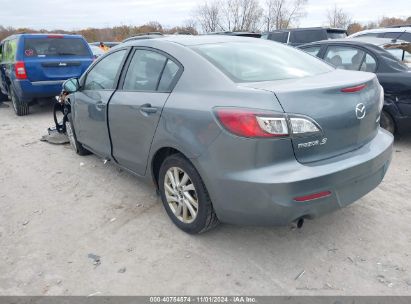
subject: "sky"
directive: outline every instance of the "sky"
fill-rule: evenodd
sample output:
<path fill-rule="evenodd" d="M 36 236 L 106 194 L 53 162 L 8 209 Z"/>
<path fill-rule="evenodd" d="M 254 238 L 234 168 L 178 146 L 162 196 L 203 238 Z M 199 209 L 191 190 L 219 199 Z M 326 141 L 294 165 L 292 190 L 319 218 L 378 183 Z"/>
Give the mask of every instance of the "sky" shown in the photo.
<path fill-rule="evenodd" d="M 205 0 L 48 0 L 13 0 L 0 0 L 0 25 L 16 27 L 27 27 L 37 29 L 55 29 L 76 30 L 89 27 L 102 27 L 120 25 L 141 25 L 150 21 L 157 21 L 168 27 L 182 25 L 185 20 L 192 18 L 193 9 Z M 384 16 L 393 17 L 406 17 L 411 16 L 411 0 L 397 0 L 393 1 L 381 0 L 309 0 L 306 8 L 307 14 L 300 22 L 300 27 L 325 25 L 327 10 L 336 4 L 347 12 L 353 20 L 365 23 L 375 20 Z M 266 0 L 260 0 L 262 6 Z"/>

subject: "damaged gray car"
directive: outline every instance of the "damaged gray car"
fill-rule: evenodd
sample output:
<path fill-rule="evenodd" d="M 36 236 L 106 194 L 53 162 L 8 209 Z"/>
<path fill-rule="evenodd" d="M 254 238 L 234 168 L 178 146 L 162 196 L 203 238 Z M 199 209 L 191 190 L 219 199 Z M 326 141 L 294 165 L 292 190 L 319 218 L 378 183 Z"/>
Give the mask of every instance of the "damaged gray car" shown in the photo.
<path fill-rule="evenodd" d="M 66 129 L 74 149 L 80 156 L 91 152 L 155 184 L 158 189 L 168 215 L 177 226 L 188 233 L 200 233 L 216 226 L 219 222 L 256 225 L 284 225 L 313 218 L 338 209 L 354 202 L 379 185 L 387 170 L 391 160 L 393 136 L 378 126 L 383 103 L 383 91 L 374 74 L 337 70 L 322 61 L 299 50 L 273 42 L 248 38 L 212 36 L 191 37 L 171 36 L 146 40 L 131 41 L 120 45 L 98 59 L 80 79 L 71 79 L 64 84 L 64 90 L 68 93 Z"/>

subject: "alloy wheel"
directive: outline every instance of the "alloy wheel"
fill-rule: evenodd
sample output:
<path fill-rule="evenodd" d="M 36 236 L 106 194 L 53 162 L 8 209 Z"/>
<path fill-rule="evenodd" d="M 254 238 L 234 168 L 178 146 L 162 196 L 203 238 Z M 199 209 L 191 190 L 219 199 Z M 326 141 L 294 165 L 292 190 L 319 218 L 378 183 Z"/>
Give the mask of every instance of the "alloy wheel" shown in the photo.
<path fill-rule="evenodd" d="M 166 199 L 169 206 L 175 217 L 182 222 L 187 224 L 191 223 L 196 219 L 198 212 L 198 196 L 194 185 L 189 175 L 183 169 L 176 167 L 172 167 L 167 170 L 164 182 L 164 187 Z"/>

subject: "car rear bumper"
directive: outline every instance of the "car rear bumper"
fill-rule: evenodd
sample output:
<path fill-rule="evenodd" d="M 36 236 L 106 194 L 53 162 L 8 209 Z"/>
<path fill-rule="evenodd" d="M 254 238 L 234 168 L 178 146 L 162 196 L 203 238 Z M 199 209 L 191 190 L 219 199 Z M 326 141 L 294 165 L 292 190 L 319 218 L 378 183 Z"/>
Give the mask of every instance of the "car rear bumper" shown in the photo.
<path fill-rule="evenodd" d="M 25 102 L 29 102 L 37 98 L 46 98 L 53 97 L 60 94 L 64 80 L 50 81 L 43 81 L 31 82 L 28 80 L 19 80 L 14 82 L 14 88 L 18 97 L 19 97 L 21 101 Z"/>
<path fill-rule="evenodd" d="M 212 147 L 209 155 L 193 161 L 199 168 L 209 192 L 215 209 L 220 221 L 235 224 L 266 225 L 286 225 L 302 217 L 307 218 L 314 218 L 333 211 L 353 203 L 378 186 L 385 175 L 391 161 L 393 136 L 381 128 L 374 139 L 357 150 L 329 159 L 308 164 L 302 164 L 294 160 L 283 161 L 267 166 L 233 172 L 225 172 L 221 174 L 211 171 L 219 169 L 212 162 L 214 152 Z M 294 198 L 330 190 L 331 196 L 305 202 L 296 202 Z M 216 153 L 222 153 L 217 148 Z"/>

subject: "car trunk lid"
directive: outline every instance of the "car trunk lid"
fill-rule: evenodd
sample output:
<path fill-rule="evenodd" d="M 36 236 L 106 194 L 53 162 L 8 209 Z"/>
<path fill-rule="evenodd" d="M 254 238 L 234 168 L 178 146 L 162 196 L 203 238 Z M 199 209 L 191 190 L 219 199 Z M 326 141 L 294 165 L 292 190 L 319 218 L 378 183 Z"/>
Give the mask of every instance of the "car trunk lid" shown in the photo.
<path fill-rule="evenodd" d="M 296 159 L 303 164 L 333 157 L 359 148 L 371 140 L 376 134 L 379 126 L 380 104 L 380 86 L 375 76 L 369 73 L 335 70 L 335 71 L 306 78 L 255 83 L 241 84 L 246 86 L 270 91 L 274 93 L 286 113 L 307 116 L 315 120 L 321 128 L 322 133 L 309 136 L 293 136 L 292 141 Z M 352 89 L 347 91 L 343 92 L 343 89 Z"/>

